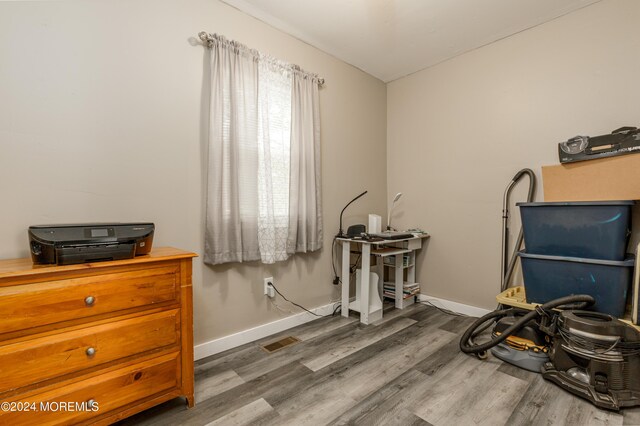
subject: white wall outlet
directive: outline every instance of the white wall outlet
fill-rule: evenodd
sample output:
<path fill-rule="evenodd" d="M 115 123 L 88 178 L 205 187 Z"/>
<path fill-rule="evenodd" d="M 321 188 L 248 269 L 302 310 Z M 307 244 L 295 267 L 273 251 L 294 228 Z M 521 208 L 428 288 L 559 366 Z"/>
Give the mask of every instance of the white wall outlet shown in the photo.
<path fill-rule="evenodd" d="M 264 278 L 264 294 L 271 298 L 275 297 L 275 291 L 274 287 L 269 283 L 273 283 L 274 281 L 273 277 L 267 277 L 269 278 Z"/>

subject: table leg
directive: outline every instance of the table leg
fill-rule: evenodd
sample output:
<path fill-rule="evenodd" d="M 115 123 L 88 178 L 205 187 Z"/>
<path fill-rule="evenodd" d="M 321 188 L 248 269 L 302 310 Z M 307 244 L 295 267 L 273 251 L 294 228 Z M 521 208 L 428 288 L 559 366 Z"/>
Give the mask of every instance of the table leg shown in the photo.
<path fill-rule="evenodd" d="M 370 262 L 371 244 L 362 244 L 362 258 L 361 263 L 362 267 L 361 272 L 361 292 L 360 290 L 361 298 L 360 305 L 361 319 L 361 323 L 369 324 L 370 300 Z"/>
<path fill-rule="evenodd" d="M 379 279 L 378 284 L 378 288 L 379 296 L 382 302 L 384 299 L 384 258 L 381 256 L 376 256 L 376 262 L 377 272 Z"/>
<path fill-rule="evenodd" d="M 395 276 L 394 280 L 395 286 L 395 306 L 398 310 L 403 308 L 403 296 L 404 298 L 403 289 L 403 262 L 404 254 L 395 254 Z"/>
<path fill-rule="evenodd" d="M 350 276 L 349 272 L 350 266 L 350 242 L 346 241 L 341 241 L 342 249 L 342 264 L 341 268 L 342 290 L 341 313 L 343 317 L 349 317 L 349 298 Z"/>

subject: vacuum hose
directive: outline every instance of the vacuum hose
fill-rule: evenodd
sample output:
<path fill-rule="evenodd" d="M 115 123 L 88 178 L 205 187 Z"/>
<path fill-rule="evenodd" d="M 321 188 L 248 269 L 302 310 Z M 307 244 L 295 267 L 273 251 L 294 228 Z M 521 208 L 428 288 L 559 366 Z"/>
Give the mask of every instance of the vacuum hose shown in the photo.
<path fill-rule="evenodd" d="M 523 231 L 521 227 L 509 261 L 507 258 L 509 242 L 509 228 L 508 224 L 509 214 L 510 195 L 511 191 L 517 182 L 526 174 L 529 178 L 529 187 L 526 202 L 532 202 L 535 196 L 536 184 L 536 178 L 534 172 L 530 169 L 526 168 L 517 172 L 505 190 L 503 197 L 503 214 L 501 268 L 501 291 L 505 291 L 508 287 L 514 270 L 517 257 L 517 253 L 522 244 L 523 236 Z"/>
<path fill-rule="evenodd" d="M 529 177 L 529 185 L 527 197 L 527 202 L 531 202 L 534 200 L 536 188 L 536 178 L 534 173 L 531 169 L 525 168 L 517 172 L 506 187 L 503 195 L 502 218 L 502 241 L 501 254 L 500 277 L 500 291 L 503 292 L 508 288 L 516 263 L 518 251 L 522 245 L 523 237 L 523 231 L 521 227 L 510 259 L 508 258 L 509 238 L 509 216 L 510 196 L 511 192 L 515 186 L 525 175 Z M 476 330 L 469 338 L 469 344 L 473 345 L 473 338 L 483 332 L 493 324 L 488 322 L 483 327 Z M 495 312 L 502 312 L 503 306 L 499 304 Z M 486 357 L 486 354 L 482 353 L 478 355 L 481 358 Z M 500 315 L 495 316 L 500 317 L 507 315 L 513 311 Z"/>
<path fill-rule="evenodd" d="M 484 323 L 495 318 L 502 317 L 518 312 L 522 312 L 522 309 L 512 308 L 501 310 L 497 310 L 489 313 L 475 321 L 465 332 L 461 338 L 459 347 L 462 352 L 472 354 L 480 354 L 482 358 L 487 350 L 506 340 L 506 338 L 525 326 L 528 322 L 541 316 L 541 311 L 562 307 L 562 306 L 569 307 L 568 305 L 573 304 L 572 309 L 582 309 L 596 302 L 592 296 L 586 295 L 575 295 L 573 296 L 568 296 L 553 300 L 537 307 L 536 310 L 531 311 L 522 317 L 498 336 L 488 342 L 476 345 L 471 340 L 473 336 L 477 335 L 476 330 L 481 327 Z"/>

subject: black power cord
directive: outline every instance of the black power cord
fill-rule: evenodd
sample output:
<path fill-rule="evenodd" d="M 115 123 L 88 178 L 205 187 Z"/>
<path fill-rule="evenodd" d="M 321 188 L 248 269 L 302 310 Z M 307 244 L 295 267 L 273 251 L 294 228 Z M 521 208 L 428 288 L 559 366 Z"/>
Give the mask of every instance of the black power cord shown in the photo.
<path fill-rule="evenodd" d="M 334 285 L 338 285 L 342 282 L 340 278 L 337 273 L 335 265 L 335 248 L 336 240 L 338 237 L 337 235 L 333 238 L 332 245 L 332 256 L 331 260 L 333 271 L 334 278 L 333 278 L 332 282 Z"/>
<path fill-rule="evenodd" d="M 464 317 L 468 317 L 470 316 L 460 313 L 459 313 L 443 308 L 437 306 L 431 302 L 427 300 L 422 301 L 418 300 L 418 303 L 421 304 L 432 307 L 443 313 L 447 315 L 453 316 Z"/>
<path fill-rule="evenodd" d="M 342 306 L 341 303 L 338 303 L 334 310 L 332 314 L 332 316 L 336 316 L 335 315 L 337 312 L 341 307 Z"/>
<path fill-rule="evenodd" d="M 286 298 L 275 286 L 272 282 L 268 282 L 268 285 L 270 285 L 274 288 L 275 292 L 279 295 L 286 301 L 294 305 L 315 316 L 320 317 L 330 317 L 334 316 L 338 309 L 338 307 L 335 308 L 332 314 L 326 315 L 320 315 L 313 312 L 309 310 L 303 306 L 292 301 Z"/>
<path fill-rule="evenodd" d="M 339 234 L 333 238 L 332 245 L 331 261 L 332 265 L 333 273 L 333 277 L 332 283 L 335 285 L 342 284 L 342 279 L 338 276 L 335 264 L 335 249 L 336 239 L 339 238 Z M 358 263 L 361 262 L 362 252 L 358 252 L 358 257 L 354 264 L 349 264 L 349 271 L 352 276 L 356 271 L 358 267 Z M 356 253 L 355 251 L 351 253 Z"/>

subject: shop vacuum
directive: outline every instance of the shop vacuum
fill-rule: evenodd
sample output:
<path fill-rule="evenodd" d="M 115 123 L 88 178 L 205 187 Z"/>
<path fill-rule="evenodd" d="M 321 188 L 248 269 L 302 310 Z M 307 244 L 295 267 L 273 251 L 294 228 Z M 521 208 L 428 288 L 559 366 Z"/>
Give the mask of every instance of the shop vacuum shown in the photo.
<path fill-rule="evenodd" d="M 538 306 L 532 311 L 502 306 L 475 321 L 465 332 L 460 341 L 460 350 L 465 353 L 472 354 L 481 359 L 486 359 L 488 349 L 496 357 L 515 366 L 542 374 L 543 378 L 578 396 L 587 399 L 597 407 L 613 410 L 640 405 L 640 346 L 640 332 L 633 327 L 609 315 L 585 310 L 596 301 L 590 295 L 573 295 L 557 299 Z M 533 198 L 535 183 L 533 173 L 527 169 L 518 172 L 505 191 L 503 210 L 502 290 L 507 289 L 515 264 L 515 255 L 507 265 L 508 229 L 508 217 L 509 193 L 519 178 L 526 174 L 530 176 L 529 199 Z M 493 330 L 489 342 L 475 343 L 474 338 L 492 326 Z M 522 230 L 515 245 L 514 253 L 520 248 L 522 241 Z"/>
<path fill-rule="evenodd" d="M 607 314 L 588 311 L 568 310 L 558 314 L 551 329 L 553 345 L 550 354 L 551 360 L 543 365 L 541 372 L 544 378 L 577 395 L 589 400 L 596 406 L 612 410 L 640 405 L 640 332 L 633 327 Z"/>

